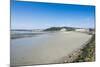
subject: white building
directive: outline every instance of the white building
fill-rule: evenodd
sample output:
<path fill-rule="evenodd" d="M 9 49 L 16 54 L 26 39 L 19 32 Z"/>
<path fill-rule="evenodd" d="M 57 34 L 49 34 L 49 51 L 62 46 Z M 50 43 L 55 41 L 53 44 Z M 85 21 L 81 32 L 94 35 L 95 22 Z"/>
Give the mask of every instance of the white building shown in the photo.
<path fill-rule="evenodd" d="M 59 31 L 65 32 L 66 30 L 67 29 L 63 28 Z"/>
<path fill-rule="evenodd" d="M 89 29 L 75 29 L 75 31 L 82 32 L 89 32 Z"/>

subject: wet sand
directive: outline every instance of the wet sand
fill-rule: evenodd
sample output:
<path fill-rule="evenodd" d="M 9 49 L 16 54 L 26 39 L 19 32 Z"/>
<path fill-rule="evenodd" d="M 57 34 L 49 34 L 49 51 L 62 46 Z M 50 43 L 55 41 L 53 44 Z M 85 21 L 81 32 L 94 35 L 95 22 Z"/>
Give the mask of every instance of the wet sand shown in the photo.
<path fill-rule="evenodd" d="M 12 39 L 11 42 L 11 65 L 29 65 L 44 64 L 55 63 L 59 63 L 59 60 L 63 57 L 67 56 L 73 52 L 74 51 L 80 48 L 85 45 L 85 44 L 91 37 L 92 36 L 84 33 L 76 32 L 56 32 L 54 33 L 48 33 L 43 35 L 39 35 L 34 37 L 23 38 L 19 39 Z"/>

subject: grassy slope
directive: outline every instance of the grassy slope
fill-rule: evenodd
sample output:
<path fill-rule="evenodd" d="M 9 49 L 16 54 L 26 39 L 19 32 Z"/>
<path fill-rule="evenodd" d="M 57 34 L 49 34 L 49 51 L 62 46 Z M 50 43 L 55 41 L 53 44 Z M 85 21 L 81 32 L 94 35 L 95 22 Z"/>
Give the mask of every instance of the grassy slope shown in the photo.
<path fill-rule="evenodd" d="M 90 43 L 87 44 L 82 50 L 82 52 L 75 61 L 72 62 L 88 62 L 95 61 L 95 36 L 94 34 L 90 42 Z"/>

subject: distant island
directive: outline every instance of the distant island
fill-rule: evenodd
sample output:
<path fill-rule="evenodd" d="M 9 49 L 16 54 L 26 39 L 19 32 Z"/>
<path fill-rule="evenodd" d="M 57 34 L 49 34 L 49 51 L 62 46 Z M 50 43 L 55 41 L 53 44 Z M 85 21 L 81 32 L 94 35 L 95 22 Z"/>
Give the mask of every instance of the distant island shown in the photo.
<path fill-rule="evenodd" d="M 64 31 L 62 30 L 67 31 L 86 31 L 90 32 L 91 31 L 95 31 L 95 29 L 91 28 L 82 28 L 70 27 L 52 27 L 42 30 L 45 31 Z"/>
<path fill-rule="evenodd" d="M 44 30 L 45 31 L 59 31 L 63 29 L 65 29 L 67 31 L 74 31 L 76 29 L 72 27 L 51 27 Z"/>

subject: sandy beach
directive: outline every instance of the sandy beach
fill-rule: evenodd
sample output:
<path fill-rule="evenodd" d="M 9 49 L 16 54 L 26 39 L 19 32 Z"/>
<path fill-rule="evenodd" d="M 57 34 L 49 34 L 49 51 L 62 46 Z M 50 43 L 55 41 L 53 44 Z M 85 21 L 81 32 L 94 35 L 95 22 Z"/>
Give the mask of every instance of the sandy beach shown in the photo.
<path fill-rule="evenodd" d="M 80 48 L 82 48 L 82 46 L 83 46 L 88 42 L 91 37 L 92 36 L 84 33 L 76 32 L 70 31 L 72 32 L 60 32 L 48 33 L 40 35 L 39 35 L 32 37 L 23 38 L 17 39 L 12 39 L 11 42 L 11 65 L 15 65 L 13 66 L 20 65 L 30 65 L 43 64 L 56 63 L 60 63 L 63 57 L 65 57 L 72 53 L 76 50 Z"/>

